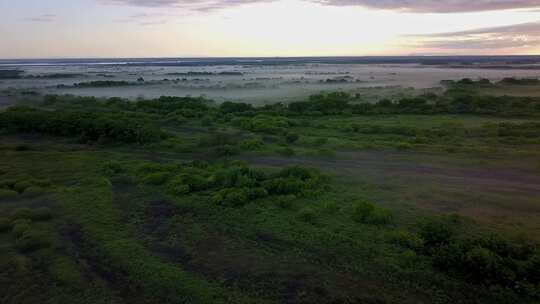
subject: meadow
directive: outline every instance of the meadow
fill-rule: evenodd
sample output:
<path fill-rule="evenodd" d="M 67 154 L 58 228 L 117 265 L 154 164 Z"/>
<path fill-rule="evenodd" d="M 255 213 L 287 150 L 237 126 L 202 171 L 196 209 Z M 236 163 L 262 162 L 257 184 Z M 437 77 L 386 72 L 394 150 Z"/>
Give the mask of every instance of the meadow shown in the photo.
<path fill-rule="evenodd" d="M 133 100 L 62 95 L 27 94 L 22 102 L 0 112 L 0 285 L 1 303 L 534 303 L 540 300 L 540 97 L 520 94 L 497 94 L 539 84 L 464 79 L 445 83 L 445 90 L 379 98 L 343 92 L 322 93 L 288 103 L 257 105 L 239 102 L 218 103 L 203 97 L 165 97 Z"/>

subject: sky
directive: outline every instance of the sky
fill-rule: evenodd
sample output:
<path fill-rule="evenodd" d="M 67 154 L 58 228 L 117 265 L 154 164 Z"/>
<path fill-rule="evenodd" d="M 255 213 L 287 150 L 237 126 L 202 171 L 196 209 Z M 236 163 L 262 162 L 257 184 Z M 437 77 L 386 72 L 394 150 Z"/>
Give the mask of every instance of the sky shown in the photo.
<path fill-rule="evenodd" d="M 160 57 L 345 56 L 396 55 L 485 55 L 506 54 L 515 55 L 540 54 L 540 0 L 275 0 L 8 0 L 0 0 L 0 58 L 76 58 L 105 57 L 109 58 Z"/>

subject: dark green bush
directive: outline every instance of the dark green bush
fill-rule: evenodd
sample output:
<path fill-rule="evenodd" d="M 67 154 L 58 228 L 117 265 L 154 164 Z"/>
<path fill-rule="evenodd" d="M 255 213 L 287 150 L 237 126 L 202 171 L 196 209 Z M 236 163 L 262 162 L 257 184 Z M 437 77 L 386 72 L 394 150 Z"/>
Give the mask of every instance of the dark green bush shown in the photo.
<path fill-rule="evenodd" d="M 375 210 L 375 206 L 372 204 L 368 202 L 358 202 L 354 204 L 351 215 L 354 221 L 362 223 L 366 222 L 371 215 L 372 215 Z"/>
<path fill-rule="evenodd" d="M 24 194 L 25 197 L 36 197 L 41 195 L 45 193 L 47 191 L 41 187 L 35 186 L 31 186 L 27 188 L 26 188 L 23 194 Z"/>
<path fill-rule="evenodd" d="M 48 111 L 35 109 L 24 107 L 12 107 L 0 114 L 0 129 L 17 132 L 32 132 L 49 134 L 59 136 L 63 136 L 78 137 L 81 142 L 96 141 L 102 137 L 109 138 L 115 141 L 127 143 L 138 143 L 140 144 L 158 141 L 165 137 L 165 133 L 148 121 L 128 115 L 116 113 L 90 112 L 54 111 Z"/>
<path fill-rule="evenodd" d="M 221 156 L 231 156 L 235 155 L 239 153 L 239 151 L 237 147 L 233 145 L 221 145 L 223 146 L 218 146 L 214 148 L 214 151 L 216 155 Z"/>
<path fill-rule="evenodd" d="M 294 156 L 296 153 L 294 149 L 287 147 L 283 148 L 279 148 L 277 151 L 277 152 L 279 155 L 287 157 Z"/>
<path fill-rule="evenodd" d="M 242 206 L 246 204 L 250 201 L 249 196 L 249 188 L 226 188 L 228 189 L 223 189 L 219 191 L 213 195 L 212 199 L 216 204 L 231 207 L 238 207 Z"/>
<path fill-rule="evenodd" d="M 298 211 L 298 217 L 301 221 L 313 224 L 314 223 L 316 222 L 317 216 L 316 212 L 311 208 L 309 207 L 305 207 Z"/>
<path fill-rule="evenodd" d="M 30 208 L 22 207 L 24 208 L 19 208 L 14 210 L 11 215 L 11 219 L 13 220 L 22 219 L 31 219 L 32 215 L 32 211 Z"/>
<path fill-rule="evenodd" d="M 0 189 L 0 200 L 7 200 L 17 198 L 18 194 L 18 192 L 12 190 L 4 189 Z"/>
<path fill-rule="evenodd" d="M 264 142 L 262 140 L 258 139 L 249 139 L 242 141 L 239 146 L 242 150 L 251 151 L 259 150 L 264 146 Z"/>
<path fill-rule="evenodd" d="M 2 217 L 1 219 L 0 217 L 0 232 L 4 232 L 10 230 L 12 227 L 11 220 L 7 218 Z"/>
<path fill-rule="evenodd" d="M 284 209 L 291 209 L 293 205 L 293 203 L 296 199 L 297 197 L 294 195 L 282 195 L 276 197 L 276 201 L 279 206 Z"/>
<path fill-rule="evenodd" d="M 31 225 L 31 221 L 27 219 L 20 219 L 12 221 L 12 233 L 17 237 L 21 236 L 22 235 L 28 230 L 31 228 L 30 223 Z"/>
<path fill-rule="evenodd" d="M 454 235 L 454 229 L 451 224 L 447 221 L 443 219 L 428 219 L 420 222 L 419 229 L 420 238 L 424 239 L 427 247 L 435 247 L 440 245 L 449 243 Z"/>
<path fill-rule="evenodd" d="M 208 179 L 203 176 L 196 174 L 182 173 L 173 178 L 170 186 L 176 194 L 184 194 L 194 192 L 203 191 L 209 189 L 211 184 Z"/>
<path fill-rule="evenodd" d="M 267 190 L 269 194 L 274 195 L 300 194 L 304 191 L 305 187 L 304 182 L 300 179 L 293 177 L 289 177 L 285 178 L 276 178 L 267 180 L 263 182 L 263 187 Z"/>
<path fill-rule="evenodd" d="M 286 135 L 286 139 L 287 143 L 291 143 L 290 144 L 294 143 L 298 141 L 300 137 L 298 134 L 294 133 L 287 133 Z"/>
<path fill-rule="evenodd" d="M 391 240 L 395 243 L 405 248 L 410 249 L 416 251 L 421 251 L 424 245 L 424 240 L 417 235 L 416 234 L 405 231 L 398 231 L 394 233 L 393 233 L 391 237 Z"/>
<path fill-rule="evenodd" d="M 30 219 L 33 221 L 46 221 L 51 219 L 53 215 L 52 216 L 52 211 L 50 208 L 46 207 L 41 207 L 31 210 L 31 211 Z"/>
<path fill-rule="evenodd" d="M 154 173 L 151 173 L 144 177 L 143 181 L 145 184 L 154 185 L 161 185 L 165 183 L 166 183 L 169 178 L 169 173 L 165 172 L 158 172 Z"/>
<path fill-rule="evenodd" d="M 48 247 L 50 245 L 50 241 L 49 236 L 42 232 L 31 230 L 27 230 L 15 240 L 15 248 L 22 252 L 29 252 L 38 250 L 42 248 Z"/>
<path fill-rule="evenodd" d="M 393 215 L 391 211 L 387 209 L 378 208 L 374 205 L 368 202 L 358 202 L 353 205 L 353 207 L 351 215 L 354 221 L 361 223 L 377 225 L 381 225 L 388 224 L 393 220 Z"/>
<path fill-rule="evenodd" d="M 112 176 L 120 173 L 124 171 L 123 170 L 121 163 L 117 161 L 109 161 L 105 163 L 103 167 L 103 174 L 105 174 L 107 176 Z"/>

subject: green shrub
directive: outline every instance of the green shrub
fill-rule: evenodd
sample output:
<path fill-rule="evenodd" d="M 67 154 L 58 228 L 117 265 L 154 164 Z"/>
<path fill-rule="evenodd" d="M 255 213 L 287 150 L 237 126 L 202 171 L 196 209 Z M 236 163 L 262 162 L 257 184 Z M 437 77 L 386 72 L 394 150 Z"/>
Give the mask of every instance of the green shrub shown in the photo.
<path fill-rule="evenodd" d="M 41 187 L 36 186 L 33 186 L 26 188 L 23 194 L 27 197 L 36 197 L 41 195 L 45 193 L 47 191 Z"/>
<path fill-rule="evenodd" d="M 32 215 L 32 210 L 28 208 L 24 207 L 23 208 L 19 208 L 14 210 L 11 215 L 12 220 L 23 219 L 31 219 Z"/>
<path fill-rule="evenodd" d="M 10 230 L 12 226 L 11 223 L 11 221 L 7 218 L 2 218 L 4 217 L 0 218 L 0 232 L 4 232 Z"/>
<path fill-rule="evenodd" d="M 354 204 L 351 215 L 354 221 L 362 223 L 365 223 L 375 210 L 375 206 L 372 204 L 368 202 L 358 202 Z"/>
<path fill-rule="evenodd" d="M 317 155 L 323 157 L 335 157 L 335 152 L 332 150 L 327 148 L 317 149 Z"/>
<path fill-rule="evenodd" d="M 26 230 L 23 234 L 18 237 L 15 242 L 15 248 L 22 252 L 28 252 L 35 251 L 50 245 L 49 237 L 45 233 L 32 230 Z"/>
<path fill-rule="evenodd" d="M 326 213 L 330 214 L 334 214 L 340 210 L 340 208 L 337 203 L 332 201 L 333 202 L 326 202 L 323 204 L 323 208 Z"/>
<path fill-rule="evenodd" d="M 42 207 L 38 208 L 31 210 L 31 215 L 30 219 L 33 221 L 46 221 L 51 219 L 52 217 L 52 210 L 49 208 L 45 207 Z"/>
<path fill-rule="evenodd" d="M 17 237 L 21 236 L 32 227 L 30 225 L 31 223 L 31 221 L 26 219 L 20 219 L 12 222 L 12 233 Z"/>
<path fill-rule="evenodd" d="M 281 148 L 277 150 L 277 152 L 279 155 L 287 157 L 294 156 L 296 153 L 294 149 L 287 147 L 283 148 Z"/>
<path fill-rule="evenodd" d="M 210 183 L 207 178 L 194 173 L 191 174 L 187 173 L 183 173 L 176 176 L 171 182 L 171 186 L 173 190 L 173 193 L 180 194 L 184 194 L 194 192 L 203 191 L 209 189 Z"/>
<path fill-rule="evenodd" d="M 229 188 L 227 189 L 223 189 L 219 191 L 213 195 L 212 199 L 216 204 L 225 206 L 234 207 L 239 207 L 244 205 L 249 202 L 249 190 L 246 188 Z"/>
<path fill-rule="evenodd" d="M 417 235 L 406 231 L 400 231 L 393 233 L 391 237 L 392 242 L 393 242 L 405 248 L 410 249 L 416 251 L 418 251 L 422 249 L 424 245 L 424 240 Z"/>
<path fill-rule="evenodd" d="M 17 182 L 17 180 L 13 179 L 5 179 L 0 181 L 0 189 L 13 189 L 14 186 Z"/>
<path fill-rule="evenodd" d="M 242 141 L 240 144 L 240 148 L 243 150 L 250 151 L 254 151 L 259 150 L 264 146 L 264 142 L 262 140 L 258 139 L 249 139 Z"/>
<path fill-rule="evenodd" d="M 18 192 L 12 190 L 4 189 L 0 189 L 0 200 L 4 200 L 13 199 L 17 197 L 18 196 Z"/>
<path fill-rule="evenodd" d="M 276 195 L 299 194 L 303 192 L 305 184 L 302 180 L 294 177 L 289 177 L 287 178 L 276 178 L 267 180 L 262 183 L 264 188 L 268 191 L 269 194 Z"/>
<path fill-rule="evenodd" d="M 51 186 L 52 184 L 52 182 L 48 179 L 33 179 L 32 181 L 33 185 L 37 186 L 38 187 L 46 188 Z"/>
<path fill-rule="evenodd" d="M 289 167 L 283 168 L 278 174 L 279 177 L 287 178 L 290 177 L 297 178 L 303 181 L 305 181 L 313 177 L 317 174 L 315 171 L 299 166 L 291 166 Z"/>
<path fill-rule="evenodd" d="M 121 173 L 123 170 L 121 163 L 117 161 L 109 161 L 105 163 L 102 170 L 104 175 L 108 176 L 112 176 Z"/>
<path fill-rule="evenodd" d="M 450 242 L 454 234 L 454 230 L 452 226 L 448 222 L 443 219 L 428 219 L 420 222 L 419 233 L 420 235 L 425 241 L 426 246 L 431 247 L 438 246 L 442 244 L 446 244 Z"/>
<path fill-rule="evenodd" d="M 255 187 L 257 188 L 249 188 L 248 193 L 249 199 L 252 200 L 263 198 L 268 196 L 268 192 L 264 188 L 260 187 Z"/>
<path fill-rule="evenodd" d="M 52 277 L 63 285 L 68 286 L 78 287 L 84 284 L 84 280 L 79 270 L 78 265 L 75 261 L 66 257 L 58 256 L 50 263 L 48 270 Z"/>
<path fill-rule="evenodd" d="M 299 140 L 300 136 L 298 134 L 294 133 L 287 133 L 286 137 L 285 138 L 287 142 L 287 143 L 291 144 L 297 142 Z"/>
<path fill-rule="evenodd" d="M 214 148 L 214 152 L 219 156 L 231 156 L 235 155 L 239 153 L 239 151 L 237 147 L 233 145 L 222 145 Z"/>
<path fill-rule="evenodd" d="M 306 207 L 299 210 L 298 215 L 298 217 L 301 221 L 313 224 L 314 223 L 315 223 L 317 216 L 316 212 L 311 208 L 310 207 Z"/>
<path fill-rule="evenodd" d="M 154 185 L 161 185 L 168 181 L 168 177 L 169 179 L 169 174 L 165 172 L 158 172 L 154 173 L 151 173 L 144 177 L 143 181 L 145 184 Z"/>
<path fill-rule="evenodd" d="M 295 200 L 296 200 L 296 196 L 292 195 L 283 195 L 276 197 L 276 201 L 279 206 L 284 209 L 291 209 Z"/>
<path fill-rule="evenodd" d="M 377 208 L 372 204 L 368 202 L 359 202 L 354 205 L 351 215 L 354 221 L 361 223 L 377 225 L 381 225 L 388 224 L 393 220 L 393 215 L 391 211 L 387 209 Z"/>
<path fill-rule="evenodd" d="M 413 145 L 409 143 L 403 142 L 397 144 L 396 149 L 402 151 L 409 150 L 413 148 Z"/>
<path fill-rule="evenodd" d="M 484 280 L 488 279 L 492 277 L 501 275 L 501 271 L 503 267 L 503 259 L 495 253 L 488 249 L 479 246 L 475 246 L 475 247 L 467 251 L 464 258 L 465 260 L 465 267 L 479 279 Z"/>
<path fill-rule="evenodd" d="M 28 181 L 19 181 L 14 185 L 13 190 L 17 191 L 19 193 L 23 193 L 25 190 L 27 188 L 33 186 L 31 185 L 33 184 Z"/>

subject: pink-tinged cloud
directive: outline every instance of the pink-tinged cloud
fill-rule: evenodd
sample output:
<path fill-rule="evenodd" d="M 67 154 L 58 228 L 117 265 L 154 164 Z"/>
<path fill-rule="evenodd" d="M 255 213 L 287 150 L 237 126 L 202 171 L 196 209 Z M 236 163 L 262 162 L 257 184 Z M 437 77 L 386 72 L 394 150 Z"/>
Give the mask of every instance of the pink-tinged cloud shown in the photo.
<path fill-rule="evenodd" d="M 420 47 L 431 49 L 463 50 L 496 49 L 504 49 L 527 48 L 540 46 L 540 21 L 504 26 L 476 29 L 464 31 L 451 32 L 421 35 L 411 35 L 414 39 L 420 41 L 415 44 Z"/>
<path fill-rule="evenodd" d="M 540 0 L 443 0 L 337 0 L 306 0 L 304 1 L 333 6 L 361 6 L 369 8 L 393 10 L 424 13 L 440 13 L 469 12 L 512 9 L 540 8 Z M 185 0 L 97 0 L 102 3 L 149 7 L 173 7 L 201 11 L 209 11 L 227 8 L 245 4 L 256 3 L 271 2 L 275 0 L 197 0 L 193 1 Z"/>

